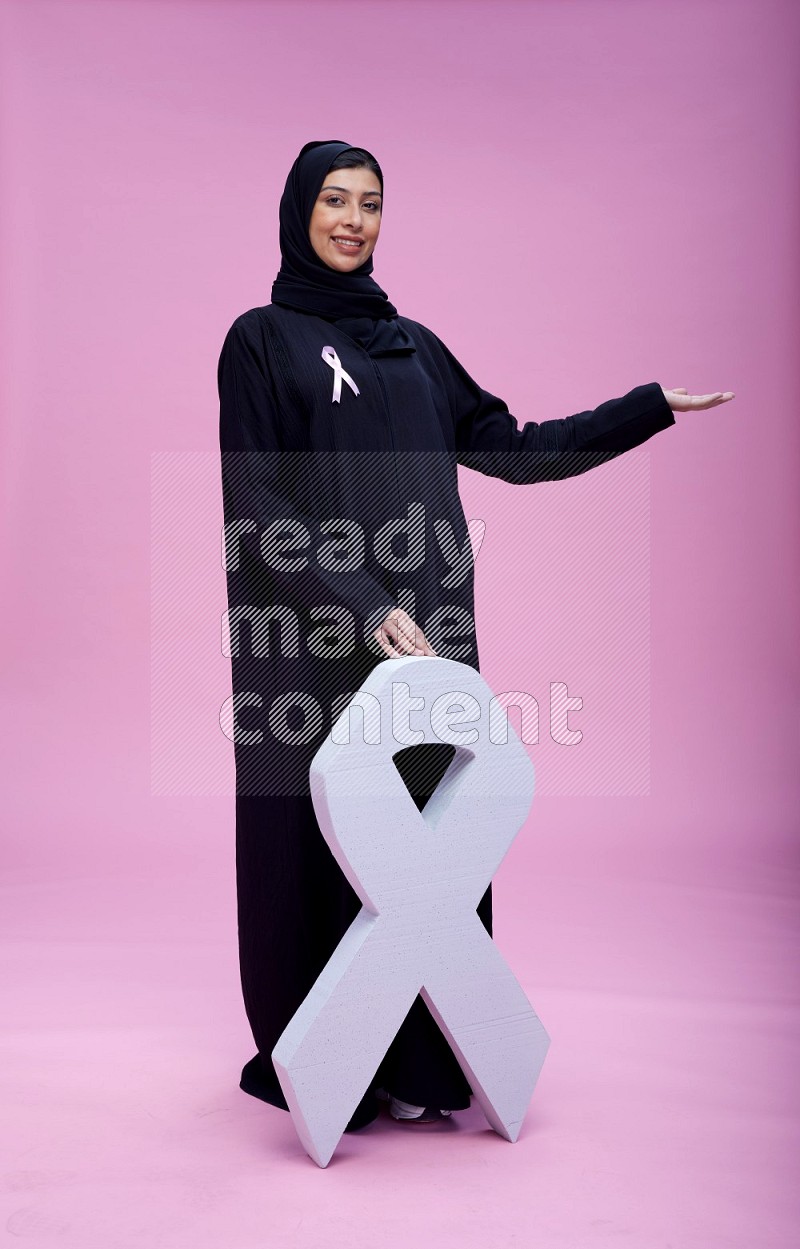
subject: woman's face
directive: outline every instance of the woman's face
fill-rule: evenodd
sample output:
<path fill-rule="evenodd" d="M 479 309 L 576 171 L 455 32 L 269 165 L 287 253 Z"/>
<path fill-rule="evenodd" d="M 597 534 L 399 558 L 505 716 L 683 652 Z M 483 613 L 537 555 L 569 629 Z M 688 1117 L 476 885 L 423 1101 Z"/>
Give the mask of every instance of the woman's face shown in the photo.
<path fill-rule="evenodd" d="M 332 170 L 326 175 L 312 212 L 309 227 L 309 238 L 315 252 L 328 267 L 342 272 L 351 272 L 360 267 L 373 252 L 380 231 L 382 204 L 379 178 L 366 168 Z M 340 242 L 341 239 L 359 240 L 354 242 Z"/>

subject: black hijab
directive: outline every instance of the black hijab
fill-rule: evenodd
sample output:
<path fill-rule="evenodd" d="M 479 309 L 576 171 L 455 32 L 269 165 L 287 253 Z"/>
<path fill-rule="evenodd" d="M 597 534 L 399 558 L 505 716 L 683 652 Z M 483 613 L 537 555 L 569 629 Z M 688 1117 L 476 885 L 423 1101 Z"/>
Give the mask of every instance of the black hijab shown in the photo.
<path fill-rule="evenodd" d="M 323 318 L 359 342 L 372 355 L 407 354 L 415 350 L 412 338 L 398 322 L 398 311 L 371 275 L 373 268 L 372 254 L 357 270 L 350 273 L 339 272 L 324 264 L 311 245 L 308 233 L 313 208 L 325 177 L 335 159 L 344 151 L 352 150 L 352 146 L 340 141 L 312 141 L 303 146 L 288 175 L 279 208 L 281 265 L 272 288 L 272 302 Z"/>

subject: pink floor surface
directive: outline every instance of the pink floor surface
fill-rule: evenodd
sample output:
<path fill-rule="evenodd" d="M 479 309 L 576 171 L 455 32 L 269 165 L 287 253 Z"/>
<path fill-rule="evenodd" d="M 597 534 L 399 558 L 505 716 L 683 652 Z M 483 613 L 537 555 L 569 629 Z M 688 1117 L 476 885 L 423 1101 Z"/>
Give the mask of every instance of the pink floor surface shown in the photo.
<path fill-rule="evenodd" d="M 343 1140 L 325 1172 L 303 1153 L 289 1116 L 238 1090 L 239 1069 L 254 1050 L 238 992 L 232 879 L 219 872 L 174 879 L 123 878 L 36 883 L 20 877 L 4 890 L 9 1008 L 3 1046 L 4 1121 L 3 1204 L 9 1238 L 82 1249 L 308 1247 L 397 1246 L 430 1242 L 440 1246 L 630 1246 L 639 1249 L 769 1249 L 797 1244 L 797 1203 L 793 1178 L 797 1153 L 796 1075 L 798 1011 L 791 991 L 795 910 L 785 872 L 756 872 L 745 886 L 545 875 L 525 882 L 503 868 L 496 879 L 496 938 L 551 1035 L 551 1046 L 519 1140 L 512 1145 L 490 1131 L 477 1104 L 440 1127 L 408 1129 L 386 1118 Z"/>

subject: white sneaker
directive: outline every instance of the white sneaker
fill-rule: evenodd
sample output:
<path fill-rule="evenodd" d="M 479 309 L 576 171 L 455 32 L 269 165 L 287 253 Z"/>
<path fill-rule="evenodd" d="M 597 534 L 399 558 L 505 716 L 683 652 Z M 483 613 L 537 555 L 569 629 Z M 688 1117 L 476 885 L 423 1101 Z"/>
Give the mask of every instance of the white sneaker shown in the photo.
<path fill-rule="evenodd" d="M 448 1109 L 441 1109 L 419 1106 L 406 1102 L 391 1095 L 385 1089 L 376 1089 L 376 1095 L 382 1100 L 388 1100 L 390 1113 L 395 1120 L 425 1123 L 437 1122 L 451 1116 L 452 1111 Z"/>

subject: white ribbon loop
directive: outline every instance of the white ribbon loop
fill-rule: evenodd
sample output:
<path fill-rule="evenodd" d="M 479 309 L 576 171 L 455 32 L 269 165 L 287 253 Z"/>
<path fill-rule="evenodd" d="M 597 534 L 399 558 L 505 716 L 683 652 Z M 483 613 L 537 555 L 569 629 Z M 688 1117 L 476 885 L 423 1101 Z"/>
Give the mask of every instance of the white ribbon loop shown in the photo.
<path fill-rule="evenodd" d="M 475 908 L 529 812 L 534 786 L 533 766 L 511 725 L 504 740 L 490 740 L 491 724 L 496 725 L 497 703 L 482 676 L 467 665 L 439 657 L 406 657 L 376 666 L 361 687 L 358 710 L 348 736 L 330 734 L 311 763 L 310 780 L 315 811 L 325 839 L 363 906 L 272 1051 L 272 1060 L 300 1139 L 315 1163 L 326 1167 L 346 1126 L 418 993 L 422 996 L 453 1051 L 492 1128 L 510 1142 L 517 1139 L 550 1039 L 516 978 L 478 916 Z M 419 727 L 426 741 L 449 741 L 457 751 L 440 783 L 420 813 L 392 760 L 402 743 L 394 734 L 392 683 L 403 682 L 411 704 L 429 708 Z M 470 712 L 468 731 L 451 722 L 453 707 Z"/>
<path fill-rule="evenodd" d="M 329 345 L 325 345 L 321 353 L 323 359 L 334 371 L 334 378 L 332 402 L 340 402 L 342 379 L 350 386 L 356 396 L 361 392 L 353 379 L 344 369 L 336 351 Z"/>

